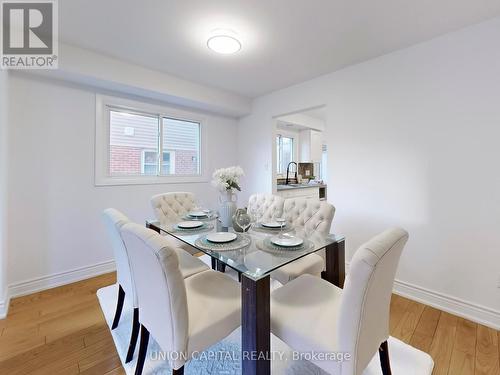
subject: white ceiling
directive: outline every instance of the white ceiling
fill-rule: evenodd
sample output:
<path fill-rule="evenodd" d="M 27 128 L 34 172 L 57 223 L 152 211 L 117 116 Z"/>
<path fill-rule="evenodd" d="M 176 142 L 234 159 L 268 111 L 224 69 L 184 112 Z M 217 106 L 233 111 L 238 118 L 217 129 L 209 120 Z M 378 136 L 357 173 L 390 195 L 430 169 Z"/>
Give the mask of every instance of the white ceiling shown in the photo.
<path fill-rule="evenodd" d="M 312 1 L 298 0 L 146 0 L 68 0 L 59 2 L 60 38 L 63 42 L 92 50 L 196 82 L 224 89 L 250 97 L 255 97 L 341 68 L 348 65 L 375 57 L 496 16 L 500 14 L 500 0 L 316 0 Z M 206 37 L 215 28 L 231 28 L 239 34 L 243 47 L 239 53 L 229 56 L 217 55 L 206 48 Z"/>

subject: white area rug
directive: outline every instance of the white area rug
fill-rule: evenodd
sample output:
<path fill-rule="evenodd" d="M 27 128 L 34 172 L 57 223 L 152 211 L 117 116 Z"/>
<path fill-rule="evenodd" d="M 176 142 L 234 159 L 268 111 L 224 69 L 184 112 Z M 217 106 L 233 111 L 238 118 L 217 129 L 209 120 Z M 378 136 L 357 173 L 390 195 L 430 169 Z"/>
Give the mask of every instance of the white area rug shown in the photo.
<path fill-rule="evenodd" d="M 241 373 L 241 363 L 237 357 L 240 350 L 240 329 L 237 329 L 222 341 L 207 350 L 206 355 L 202 354 L 197 358 L 188 362 L 185 366 L 185 375 L 207 375 L 211 374 L 232 375 Z M 431 375 L 434 363 L 428 354 L 414 348 L 390 336 L 389 345 L 392 373 L 396 375 Z M 140 338 L 137 344 L 134 359 L 126 365 L 124 362 L 130 339 L 132 320 L 132 309 L 126 300 L 125 302 L 119 326 L 111 332 L 123 366 L 127 374 L 134 374 Z M 323 375 L 327 373 L 310 362 L 295 360 L 281 360 L 277 359 L 272 361 L 272 374 Z M 143 374 L 172 374 L 167 362 L 158 358 L 158 354 L 161 350 L 156 342 L 150 337 L 147 356 L 144 368 Z M 97 290 L 97 294 L 103 313 L 110 328 L 116 307 L 117 289 L 117 284 Z M 271 341 L 272 351 L 277 351 L 289 353 L 288 358 L 292 358 L 291 349 L 273 335 Z M 379 359 L 377 353 L 363 375 L 382 375 Z M 227 273 L 236 278 L 236 273 L 231 270 Z M 214 353 L 223 358 L 213 360 Z M 229 358 L 224 353 L 237 353 Z"/>

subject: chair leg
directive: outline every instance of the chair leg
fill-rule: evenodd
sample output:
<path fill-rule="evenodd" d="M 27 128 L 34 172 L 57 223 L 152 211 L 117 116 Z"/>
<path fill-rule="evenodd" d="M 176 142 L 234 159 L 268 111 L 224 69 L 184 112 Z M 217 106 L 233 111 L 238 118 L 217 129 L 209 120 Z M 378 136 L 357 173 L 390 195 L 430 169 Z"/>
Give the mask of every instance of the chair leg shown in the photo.
<path fill-rule="evenodd" d="M 112 325 L 112 330 L 116 328 L 118 326 L 122 311 L 124 302 L 125 295 L 125 291 L 123 289 L 121 285 L 119 285 L 118 296 L 116 311 Z"/>
<path fill-rule="evenodd" d="M 173 369 L 172 374 L 175 375 L 183 375 L 184 373 L 184 366 L 180 367 L 182 368 L 176 369 L 178 370 Z"/>
<path fill-rule="evenodd" d="M 391 375 L 391 370 L 389 356 L 388 344 L 386 340 L 380 345 L 379 350 L 379 354 L 382 371 L 383 375 Z"/>
<path fill-rule="evenodd" d="M 149 332 L 146 327 L 141 324 L 141 338 L 140 342 L 138 358 L 136 368 L 135 375 L 141 375 L 142 373 L 146 357 L 148 345 L 149 337 Z"/>
<path fill-rule="evenodd" d="M 125 363 L 127 363 L 131 361 L 133 357 L 135 350 L 139 332 L 140 327 L 139 318 L 139 309 L 134 307 L 133 318 L 132 331 L 128 350 Z"/>

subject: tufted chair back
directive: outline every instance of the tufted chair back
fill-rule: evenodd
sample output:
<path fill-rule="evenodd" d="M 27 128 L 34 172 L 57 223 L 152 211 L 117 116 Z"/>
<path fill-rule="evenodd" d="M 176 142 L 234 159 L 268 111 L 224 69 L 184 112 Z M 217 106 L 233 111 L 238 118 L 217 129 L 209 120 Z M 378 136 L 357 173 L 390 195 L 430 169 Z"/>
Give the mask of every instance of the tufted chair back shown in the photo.
<path fill-rule="evenodd" d="M 151 204 L 156 218 L 162 223 L 175 221 L 179 219 L 190 211 L 196 206 L 194 194 L 189 192 L 171 192 L 156 195 L 151 198 Z"/>
<path fill-rule="evenodd" d="M 337 340 L 341 352 L 351 353 L 353 360 L 344 362 L 347 371 L 341 373 L 360 375 L 366 367 L 377 351 L 381 343 L 387 340 L 389 336 L 389 309 L 394 280 L 401 253 L 408 239 L 408 234 L 404 229 L 394 228 L 381 233 L 360 247 L 353 256 L 350 265 L 350 270 L 343 291 L 338 320 Z"/>
<path fill-rule="evenodd" d="M 176 252 L 162 236 L 153 231 L 135 223 L 128 223 L 121 228 L 122 237 L 129 253 L 138 297 L 140 311 L 139 320 L 150 332 L 158 343 L 163 351 L 183 353 L 187 350 L 188 330 L 188 312 L 186 291 L 183 278 L 179 269 L 179 262 Z M 179 368 L 182 364 L 176 364 L 175 368 Z"/>
<path fill-rule="evenodd" d="M 308 233 L 317 233 L 325 236 L 329 234 L 335 211 L 335 207 L 327 202 L 315 199 L 297 198 L 291 198 L 284 201 L 284 215 L 288 224 L 299 230 L 303 230 Z"/>
<path fill-rule="evenodd" d="M 258 211 L 262 213 L 262 220 L 269 220 L 273 218 L 273 216 L 282 216 L 284 200 L 282 197 L 271 194 L 254 194 L 250 196 L 248 204 L 248 211 Z"/>
<path fill-rule="evenodd" d="M 131 272 L 127 250 L 121 237 L 120 230 L 122 226 L 130 222 L 128 218 L 124 214 L 117 210 L 112 208 L 107 208 L 102 214 L 104 222 L 106 226 L 111 245 L 113 250 L 117 273 L 117 281 L 121 286 L 125 292 L 125 295 L 132 297 L 133 308 L 139 307 L 138 306 L 133 279 Z"/>

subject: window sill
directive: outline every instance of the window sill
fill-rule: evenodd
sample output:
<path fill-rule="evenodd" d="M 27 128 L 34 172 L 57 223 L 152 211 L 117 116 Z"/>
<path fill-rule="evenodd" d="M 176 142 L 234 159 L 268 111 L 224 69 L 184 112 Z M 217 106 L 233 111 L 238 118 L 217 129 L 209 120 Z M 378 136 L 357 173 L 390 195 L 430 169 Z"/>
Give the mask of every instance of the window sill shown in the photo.
<path fill-rule="evenodd" d="M 104 177 L 96 177 L 95 184 L 96 187 L 101 186 L 110 186 L 133 185 L 140 185 L 163 184 L 174 184 L 197 183 L 208 183 L 209 179 L 205 176 L 201 176 L 186 176 L 152 177 L 145 176 L 129 177 L 131 176 L 123 177 L 112 177 L 108 176 Z"/>

